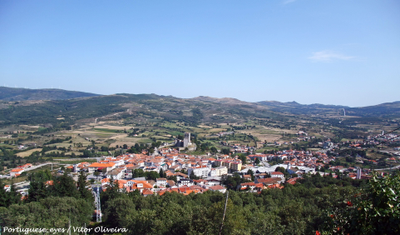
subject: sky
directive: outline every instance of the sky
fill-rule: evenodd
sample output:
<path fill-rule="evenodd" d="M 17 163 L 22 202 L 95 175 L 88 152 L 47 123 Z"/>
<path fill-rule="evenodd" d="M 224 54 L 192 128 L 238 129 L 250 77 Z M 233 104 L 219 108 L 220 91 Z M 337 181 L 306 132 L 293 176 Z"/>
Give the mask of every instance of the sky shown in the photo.
<path fill-rule="evenodd" d="M 41 0 L 29 1 L 1 0 L 0 5 L 0 86 L 27 88 L 55 88 L 104 94 L 127 93 L 136 94 L 151 93 L 186 98 L 205 96 L 220 98 L 229 97 L 251 102 L 272 100 L 284 102 L 295 101 L 302 104 L 318 103 L 361 107 L 400 100 L 400 1 L 396 0 L 239 0 L 196 0 L 104 1 L 100 0 L 70 1 Z"/>

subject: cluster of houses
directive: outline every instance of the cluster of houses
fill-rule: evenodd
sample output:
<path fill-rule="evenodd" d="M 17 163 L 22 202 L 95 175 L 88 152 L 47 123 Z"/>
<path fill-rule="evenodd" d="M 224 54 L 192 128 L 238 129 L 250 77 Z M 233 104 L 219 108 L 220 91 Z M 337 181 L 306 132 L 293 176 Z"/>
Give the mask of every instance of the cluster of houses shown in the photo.
<path fill-rule="evenodd" d="M 84 170 L 90 173 L 101 172 L 104 178 L 101 180 L 103 190 L 110 186 L 110 180 L 114 181 L 122 191 L 130 192 L 136 190 L 145 196 L 155 194 L 163 194 L 166 192 L 176 192 L 184 194 L 195 193 L 200 193 L 209 190 L 225 192 L 226 188 L 222 183 L 222 177 L 236 172 L 248 182 L 238 185 L 238 190 L 260 191 L 264 189 L 273 188 L 283 188 L 282 184 L 285 180 L 284 174 L 280 172 L 275 172 L 276 166 L 268 167 L 256 166 L 252 163 L 243 165 L 239 158 L 226 155 L 220 155 L 216 158 L 207 155 L 201 156 L 195 156 L 180 153 L 173 149 L 165 149 L 157 150 L 160 154 L 155 156 L 151 156 L 143 154 L 126 154 L 115 157 L 106 157 L 101 161 L 93 163 L 82 162 L 73 166 L 70 166 L 71 170 L 78 171 Z M 257 154 L 247 156 L 247 162 L 254 162 L 256 158 L 264 162 L 275 159 L 286 160 L 285 164 L 277 165 L 285 168 L 298 175 L 305 173 L 315 173 L 315 167 L 324 162 L 328 163 L 333 159 L 323 154 L 316 156 L 309 152 L 288 150 L 271 154 Z M 143 177 L 136 178 L 132 178 L 132 172 L 136 169 L 141 169 L 145 172 L 153 171 L 158 173 L 161 169 L 165 174 L 165 178 L 158 178 L 154 180 L 147 180 Z M 247 173 L 250 169 L 253 173 L 253 178 Z M 291 179 L 289 183 L 295 183 L 295 179 Z"/>
<path fill-rule="evenodd" d="M 221 154 L 216 157 L 211 157 L 207 155 L 197 156 L 184 154 L 175 149 L 163 148 L 157 150 L 157 154 L 153 155 L 141 154 L 126 154 L 115 157 L 105 157 L 95 163 L 84 162 L 66 167 L 73 172 L 85 171 L 94 177 L 101 177 L 101 185 L 104 191 L 114 181 L 121 191 L 131 192 L 137 190 L 144 196 L 157 194 L 161 195 L 167 192 L 176 192 L 186 195 L 192 193 L 202 193 L 209 190 L 225 192 L 226 188 L 223 184 L 224 178 L 236 172 L 246 181 L 237 186 L 237 190 L 259 192 L 264 189 L 277 188 L 282 188 L 283 183 L 295 184 L 297 179 L 303 174 L 317 174 L 316 169 L 320 169 L 336 159 L 323 153 L 317 152 L 290 150 L 279 151 L 273 154 L 253 154 L 246 157 L 248 164 L 244 164 L 239 158 Z M 352 179 L 367 177 L 368 172 L 352 167 L 346 168 L 342 166 L 330 166 L 330 171 L 346 173 Z M 145 172 L 163 172 L 162 178 L 152 180 L 133 175 L 136 169 Z M 15 177 L 19 175 L 26 169 L 33 166 L 29 163 L 11 170 L 11 176 Z M 285 179 L 284 173 L 275 171 L 277 167 L 284 168 L 288 174 L 293 175 Z M 284 164 L 269 166 L 268 161 L 280 159 Z M 319 172 L 323 175 L 329 173 Z M 254 164 L 259 161 L 259 165 Z"/>
<path fill-rule="evenodd" d="M 127 180 L 123 179 L 119 180 L 114 180 L 114 184 L 116 184 L 120 190 L 128 193 L 137 190 L 141 195 L 146 196 L 158 194 L 158 195 L 162 195 L 168 192 L 175 192 L 187 195 L 191 193 L 202 193 L 209 190 L 214 191 L 219 191 L 224 193 L 226 190 L 226 188 L 220 185 L 220 182 L 210 182 L 210 185 L 207 180 L 194 180 L 186 178 L 181 179 L 177 182 L 163 178 L 158 178 L 155 180 L 135 179 Z M 107 191 L 107 188 L 111 186 L 112 179 L 106 178 L 101 180 L 102 189 Z"/>
<path fill-rule="evenodd" d="M 15 168 L 11 169 L 10 174 L 11 177 L 17 177 L 21 175 L 25 170 L 32 167 L 32 164 L 28 163 L 26 164 L 25 164 L 21 166 L 19 166 Z"/>

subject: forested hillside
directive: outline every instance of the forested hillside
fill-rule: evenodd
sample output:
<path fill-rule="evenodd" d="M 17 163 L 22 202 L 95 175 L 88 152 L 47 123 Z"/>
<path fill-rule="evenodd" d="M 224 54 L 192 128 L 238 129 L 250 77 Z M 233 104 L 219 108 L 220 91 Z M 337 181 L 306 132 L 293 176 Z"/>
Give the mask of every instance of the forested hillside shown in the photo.
<path fill-rule="evenodd" d="M 18 88 L 0 87 L 0 100 L 9 101 L 14 101 L 37 100 L 61 100 L 86 97 L 99 96 L 96 94 L 86 92 L 70 91 L 59 89 L 34 89 Z"/>

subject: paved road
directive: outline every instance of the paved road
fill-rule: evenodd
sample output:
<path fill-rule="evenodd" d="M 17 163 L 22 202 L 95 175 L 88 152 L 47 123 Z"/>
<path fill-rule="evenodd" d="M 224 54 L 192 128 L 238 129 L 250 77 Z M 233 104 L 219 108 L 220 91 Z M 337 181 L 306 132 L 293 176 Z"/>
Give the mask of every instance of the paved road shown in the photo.
<path fill-rule="evenodd" d="M 83 158 L 77 158 L 61 159 L 55 159 L 53 160 L 60 161 L 74 161 L 81 160 L 83 161 L 93 159 L 91 160 L 96 160 L 98 161 L 108 156 L 103 156 L 105 157 L 99 157 Z"/>
<path fill-rule="evenodd" d="M 389 170 L 400 169 L 400 165 L 392 167 L 388 168 L 376 169 L 373 170 L 378 171 Z"/>
<path fill-rule="evenodd" d="M 57 162 L 46 162 L 48 163 L 43 163 L 38 165 L 34 165 L 31 167 L 24 170 L 24 172 L 26 172 L 37 169 L 38 168 L 45 166 L 45 165 L 58 164 Z M 1 177 L 0 178 L 5 178 L 9 179 L 13 177 L 10 176 L 4 175 Z"/>

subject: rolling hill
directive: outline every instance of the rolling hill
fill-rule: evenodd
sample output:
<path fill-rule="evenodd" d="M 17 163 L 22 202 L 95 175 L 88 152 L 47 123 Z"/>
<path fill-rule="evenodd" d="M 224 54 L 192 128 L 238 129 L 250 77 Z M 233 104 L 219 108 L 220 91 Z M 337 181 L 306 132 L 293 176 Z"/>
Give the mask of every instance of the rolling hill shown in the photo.
<path fill-rule="evenodd" d="M 63 100 L 77 98 L 87 97 L 100 96 L 97 94 L 74 91 L 70 91 L 59 89 L 32 89 L 18 88 L 0 87 L 0 100 L 9 101 L 14 101 L 37 100 Z"/>
<path fill-rule="evenodd" d="M 41 89 L 37 90 L 0 87 L 0 126 L 15 124 L 47 124 L 67 126 L 72 125 L 77 121 L 98 118 L 109 119 L 152 120 L 163 120 L 197 125 L 201 123 L 245 123 L 249 121 L 255 121 L 260 124 L 272 123 L 278 127 L 303 120 L 318 120 L 324 122 L 330 119 L 335 120 L 343 115 L 343 109 L 347 110 L 345 115 L 354 117 L 354 119 L 367 118 L 400 118 L 400 102 L 387 103 L 369 107 L 353 108 L 342 106 L 316 104 L 304 105 L 294 102 L 285 103 L 274 101 L 266 101 L 254 103 L 242 101 L 232 98 L 215 98 L 202 96 L 189 99 L 185 99 L 168 96 L 162 96 L 154 94 L 119 94 L 104 96 L 89 93 L 51 89 Z"/>

